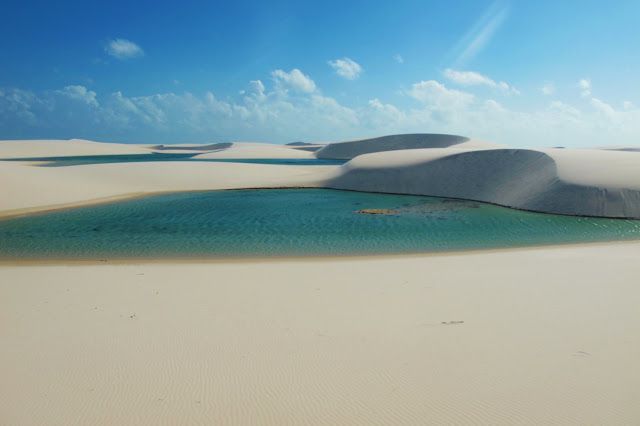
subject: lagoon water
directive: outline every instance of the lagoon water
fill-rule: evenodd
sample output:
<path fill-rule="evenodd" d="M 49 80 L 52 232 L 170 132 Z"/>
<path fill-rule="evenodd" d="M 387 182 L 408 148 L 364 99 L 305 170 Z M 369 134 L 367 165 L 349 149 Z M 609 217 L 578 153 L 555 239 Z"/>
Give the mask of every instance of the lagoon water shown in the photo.
<path fill-rule="evenodd" d="M 74 259 L 219 257 L 238 256 L 334 255 L 378 253 L 424 252 L 608 240 L 640 239 L 640 221 L 563 216 L 526 212 L 480 203 L 431 197 L 364 193 L 323 189 L 267 189 L 177 193 L 9 219 L 0 221 L 0 258 L 65 258 Z M 357 212 L 364 209 L 386 209 L 383 214 L 365 214 Z"/>
<path fill-rule="evenodd" d="M 40 162 L 39 166 L 44 167 L 63 167 L 94 164 L 143 162 L 187 161 L 196 162 L 222 162 L 279 165 L 339 165 L 344 164 L 347 160 L 331 160 L 311 158 L 286 158 L 282 159 L 276 158 L 209 158 L 205 159 L 193 158 L 198 154 L 188 153 L 150 153 L 148 154 L 125 154 L 103 155 L 72 156 L 52 157 L 32 157 L 5 159 L 0 159 L 0 161 L 21 161 Z"/>

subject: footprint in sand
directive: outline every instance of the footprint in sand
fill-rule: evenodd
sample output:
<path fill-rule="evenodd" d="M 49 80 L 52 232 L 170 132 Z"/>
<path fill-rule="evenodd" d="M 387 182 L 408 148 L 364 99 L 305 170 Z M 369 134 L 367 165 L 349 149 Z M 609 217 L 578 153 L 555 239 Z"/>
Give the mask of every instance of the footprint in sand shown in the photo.
<path fill-rule="evenodd" d="M 444 325 L 459 325 L 464 323 L 464 321 L 442 321 L 441 324 Z"/>

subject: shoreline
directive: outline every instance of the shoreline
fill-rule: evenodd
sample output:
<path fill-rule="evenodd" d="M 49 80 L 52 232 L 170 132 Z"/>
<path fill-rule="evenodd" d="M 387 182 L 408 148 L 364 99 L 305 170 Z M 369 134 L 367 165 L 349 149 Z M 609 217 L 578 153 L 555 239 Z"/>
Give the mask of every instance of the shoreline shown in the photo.
<path fill-rule="evenodd" d="M 204 192 L 225 191 L 258 190 L 281 189 L 326 189 L 313 186 L 291 186 L 279 187 L 276 186 L 272 187 L 248 187 L 209 189 L 203 190 L 199 189 L 174 191 L 170 190 L 166 191 L 161 191 L 139 192 L 105 197 L 70 203 L 56 204 L 39 207 L 33 207 L 21 209 L 15 209 L 0 211 L 0 220 L 12 219 L 16 218 L 49 213 L 79 208 L 95 206 L 156 196 L 176 194 Z"/>
<path fill-rule="evenodd" d="M 461 198 L 438 195 L 416 194 L 376 191 L 364 191 L 319 185 L 297 186 L 256 186 L 206 189 L 164 190 L 131 193 L 85 200 L 71 203 L 55 204 L 17 209 L 0 210 L 0 220 L 8 219 L 71 209 L 118 202 L 153 196 L 188 193 L 203 192 L 245 190 L 298 189 L 319 189 L 326 190 L 400 196 L 441 198 L 451 200 L 473 202 L 525 212 L 547 215 L 583 218 L 589 218 L 619 220 L 640 221 L 638 217 L 620 217 L 557 213 L 527 209 L 470 198 Z"/>
<path fill-rule="evenodd" d="M 357 261 L 399 259 L 426 259 L 446 257 L 461 257 L 474 255 L 515 253 L 520 252 L 558 250 L 576 248 L 592 248 L 600 246 L 605 247 L 629 245 L 628 246 L 640 245 L 640 238 L 630 240 L 614 240 L 549 244 L 493 248 L 479 248 L 424 252 L 386 253 L 335 255 L 266 256 L 189 257 L 145 258 L 112 258 L 90 259 L 68 258 L 16 259 L 0 258 L 0 267 L 61 266 L 134 265 L 156 265 L 160 264 L 173 265 L 198 264 L 205 265 L 234 264 L 297 263 L 350 262 Z"/>

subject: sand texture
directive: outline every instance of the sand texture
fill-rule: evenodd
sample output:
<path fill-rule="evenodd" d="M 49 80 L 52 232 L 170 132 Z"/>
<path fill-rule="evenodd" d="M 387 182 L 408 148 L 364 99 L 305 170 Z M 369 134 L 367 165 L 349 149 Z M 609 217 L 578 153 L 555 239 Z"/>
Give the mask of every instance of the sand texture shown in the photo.
<path fill-rule="evenodd" d="M 639 242 L 431 256 L 356 258 L 255 262 L 52 266 L 0 266 L 0 425 L 170 425 L 175 424 L 360 425 L 489 424 L 495 425 L 586 424 L 629 425 L 640 421 L 640 369 L 635 367 L 640 354 Z"/>

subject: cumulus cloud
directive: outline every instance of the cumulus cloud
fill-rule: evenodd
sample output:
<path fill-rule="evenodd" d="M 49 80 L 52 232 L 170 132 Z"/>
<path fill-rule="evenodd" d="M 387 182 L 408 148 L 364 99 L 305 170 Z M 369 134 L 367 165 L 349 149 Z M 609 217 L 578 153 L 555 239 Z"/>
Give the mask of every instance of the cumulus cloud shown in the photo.
<path fill-rule="evenodd" d="M 555 93 L 555 87 L 553 83 L 548 82 L 544 84 L 540 89 L 543 95 L 547 96 L 551 96 L 552 95 Z"/>
<path fill-rule="evenodd" d="M 505 92 L 515 94 L 519 94 L 519 91 L 504 81 L 497 82 L 486 76 L 477 72 L 471 71 L 462 71 L 450 69 L 446 69 L 443 73 L 447 79 L 457 84 L 465 86 L 486 86 L 499 89 Z"/>
<path fill-rule="evenodd" d="M 582 98 L 583 97 L 587 97 L 591 96 L 591 88 L 592 90 L 591 82 L 589 79 L 583 78 L 584 79 L 580 79 L 578 83 L 578 87 L 580 88 Z"/>
<path fill-rule="evenodd" d="M 441 82 L 434 80 L 416 82 L 403 92 L 405 98 L 416 101 L 400 105 L 374 97 L 359 106 L 347 106 L 325 94 L 302 72 L 275 70 L 272 81 L 251 80 L 236 98 L 222 98 L 210 91 L 202 93 L 160 93 L 143 96 L 130 96 L 123 92 L 97 93 L 81 85 L 71 85 L 55 90 L 37 92 L 15 88 L 0 88 L 0 138 L 35 138 L 39 137 L 64 138 L 79 137 L 127 142 L 164 143 L 244 140 L 281 141 L 297 139 L 318 140 L 342 140 L 383 134 L 425 132 L 460 134 L 516 146 L 590 146 L 637 144 L 640 131 L 640 109 L 629 101 L 618 108 L 602 99 L 592 98 L 578 106 L 556 100 L 543 107 L 521 112 L 493 99 L 484 99 L 464 91 L 451 89 Z"/>
<path fill-rule="evenodd" d="M 299 92 L 308 93 L 313 93 L 316 89 L 315 82 L 308 76 L 298 69 L 296 68 L 287 73 L 284 71 L 279 69 L 272 72 L 272 76 L 280 87 L 289 88 Z"/>
<path fill-rule="evenodd" d="M 411 88 L 407 93 L 411 97 L 423 103 L 436 109 L 447 110 L 459 109 L 468 107 L 474 100 L 474 96 L 469 93 L 447 88 L 442 84 L 434 80 L 423 81 L 413 84 Z"/>
<path fill-rule="evenodd" d="M 612 106 L 605 102 L 601 100 L 596 98 L 592 98 L 590 103 L 598 112 L 605 115 L 610 118 L 612 118 L 616 116 L 616 112 L 614 108 Z"/>
<path fill-rule="evenodd" d="M 126 39 L 118 38 L 109 41 L 105 47 L 106 53 L 120 60 L 124 60 L 132 58 L 139 57 L 144 55 L 144 51 L 140 46 L 133 42 Z"/>
<path fill-rule="evenodd" d="M 304 73 L 275 72 L 274 85 L 270 89 L 260 80 L 251 81 L 237 100 L 221 99 L 211 92 L 201 94 L 185 93 L 162 93 L 145 96 L 129 96 L 119 91 L 99 96 L 82 86 L 68 86 L 61 89 L 37 93 L 15 89 L 0 89 L 0 138 L 27 138 L 37 133 L 56 138 L 68 138 L 77 137 L 118 140 L 126 142 L 147 142 L 168 143 L 173 142 L 245 139 L 278 141 L 287 139 L 292 135 L 302 138 L 324 137 L 337 139 L 349 129 L 358 128 L 359 119 L 356 111 L 342 105 L 334 99 L 320 94 L 311 80 L 303 78 Z"/>
<path fill-rule="evenodd" d="M 95 107 L 99 106 L 96 92 L 89 90 L 85 87 L 80 85 L 71 85 L 65 87 L 57 92 L 71 99 L 79 101 L 91 106 Z"/>
<path fill-rule="evenodd" d="M 351 80 L 357 79 L 363 71 L 363 69 L 358 63 L 347 57 L 343 57 L 345 58 L 328 61 L 328 63 L 336 72 L 340 76 L 346 79 Z"/>
<path fill-rule="evenodd" d="M 44 106 L 44 102 L 34 93 L 30 91 L 15 88 L 3 89 L 0 88 L 0 129 L 9 129 L 15 124 L 21 124 L 27 128 L 37 126 L 38 122 L 36 112 Z"/>

